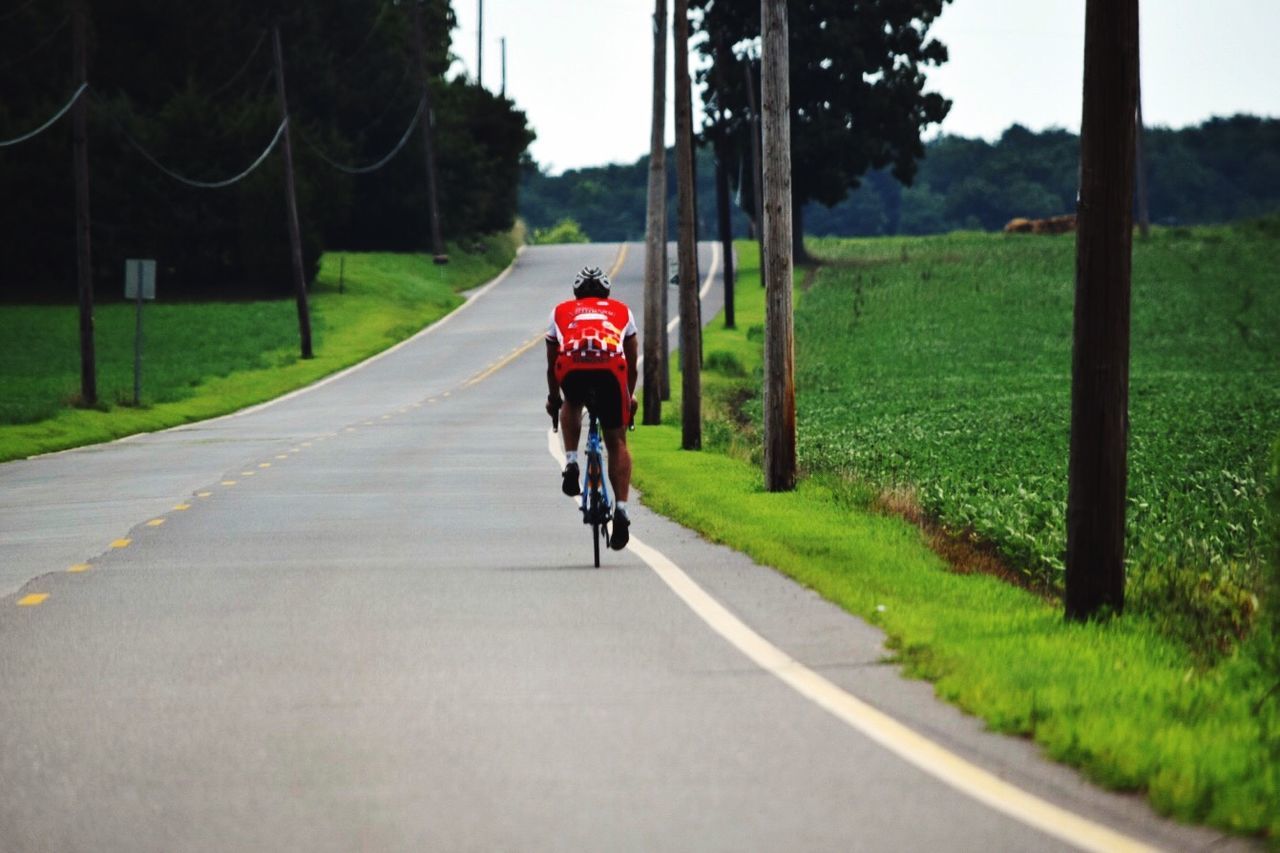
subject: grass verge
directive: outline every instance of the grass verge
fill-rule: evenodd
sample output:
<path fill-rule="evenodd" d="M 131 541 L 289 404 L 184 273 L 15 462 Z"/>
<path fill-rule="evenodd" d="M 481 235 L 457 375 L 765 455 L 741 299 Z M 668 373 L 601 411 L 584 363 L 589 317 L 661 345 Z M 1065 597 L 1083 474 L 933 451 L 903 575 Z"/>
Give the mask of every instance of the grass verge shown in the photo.
<path fill-rule="evenodd" d="M 939 696 L 984 719 L 993 730 L 1033 737 L 1051 758 L 1080 767 L 1094 781 L 1119 790 L 1144 791 L 1160 812 L 1236 831 L 1280 836 L 1280 699 L 1263 695 L 1274 680 L 1247 644 L 1209 668 L 1200 667 L 1184 645 L 1168 637 L 1153 620 L 1139 616 L 1083 625 L 1066 623 L 1057 604 L 986 575 L 958 575 L 928 547 L 921 531 L 907 522 L 866 510 L 871 495 L 837 477 L 806 477 L 794 493 L 766 494 L 753 454 L 759 451 L 732 404 L 759 375 L 763 300 L 754 245 L 739 243 L 738 330 L 726 330 L 714 322 L 703 340 L 708 369 L 703 373 L 705 452 L 680 451 L 678 378 L 672 378 L 673 397 L 661 426 L 639 428 L 632 436 L 636 482 L 647 505 L 786 574 L 848 610 L 883 628 L 908 675 L 933 680 Z"/>
<path fill-rule="evenodd" d="M 438 268 L 427 256 L 384 253 L 327 253 L 311 290 L 314 359 L 298 358 L 296 311 L 292 300 L 221 303 L 154 304 L 144 307 L 143 405 L 133 406 L 134 306 L 104 303 L 95 311 L 99 398 L 98 408 L 76 407 L 79 379 L 76 308 L 67 306 L 6 306 L 0 313 L 0 341 L 4 341 L 5 357 L 0 362 L 0 387 L 6 390 L 0 406 L 0 461 L 95 443 L 222 415 L 279 396 L 374 355 L 440 318 L 463 302 L 460 293 L 494 277 L 515 258 L 516 237 L 497 234 L 467 247 L 450 246 L 450 265 Z"/>

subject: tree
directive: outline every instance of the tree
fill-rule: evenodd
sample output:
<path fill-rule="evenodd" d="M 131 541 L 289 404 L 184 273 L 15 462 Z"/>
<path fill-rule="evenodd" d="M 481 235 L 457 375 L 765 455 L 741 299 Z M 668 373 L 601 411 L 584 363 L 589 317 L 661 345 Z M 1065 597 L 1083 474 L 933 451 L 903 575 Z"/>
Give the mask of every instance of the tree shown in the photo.
<path fill-rule="evenodd" d="M 792 34 L 790 64 L 793 230 L 796 261 L 803 260 L 803 205 L 811 199 L 829 207 L 841 201 L 869 169 L 891 167 L 894 177 L 909 186 L 924 151 L 920 132 L 945 118 L 951 103 L 936 93 L 925 92 L 925 67 L 947 61 L 946 47 L 929 36 L 929 28 L 948 0 L 807 0 L 790 4 L 787 21 Z M 757 0 L 692 0 L 701 13 L 699 27 L 706 35 L 699 48 L 713 64 L 746 62 L 758 54 L 760 11 Z M 747 76 L 737 69 L 723 73 L 702 72 L 708 120 L 735 138 L 739 152 L 749 150 Z"/>

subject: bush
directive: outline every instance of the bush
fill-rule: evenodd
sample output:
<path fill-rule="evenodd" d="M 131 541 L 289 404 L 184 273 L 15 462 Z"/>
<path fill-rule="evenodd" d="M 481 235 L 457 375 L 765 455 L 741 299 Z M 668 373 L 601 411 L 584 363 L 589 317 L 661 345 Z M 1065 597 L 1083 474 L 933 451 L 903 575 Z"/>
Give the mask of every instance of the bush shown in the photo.
<path fill-rule="evenodd" d="M 550 228 L 533 230 L 531 242 L 536 245 L 572 243 L 591 243 L 589 236 L 582 230 L 580 225 L 573 218 L 564 218 Z"/>

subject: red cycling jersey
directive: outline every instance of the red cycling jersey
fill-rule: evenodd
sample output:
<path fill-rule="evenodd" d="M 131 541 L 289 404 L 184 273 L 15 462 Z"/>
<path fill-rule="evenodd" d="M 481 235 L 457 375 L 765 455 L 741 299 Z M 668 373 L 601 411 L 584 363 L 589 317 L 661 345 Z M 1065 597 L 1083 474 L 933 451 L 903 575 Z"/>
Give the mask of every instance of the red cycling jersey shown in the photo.
<path fill-rule="evenodd" d="M 622 402 L 631 398 L 627 380 L 627 365 L 623 347 L 624 340 L 637 334 L 637 327 L 632 313 L 626 304 L 614 299 L 591 297 L 562 302 L 553 309 L 546 337 L 548 341 L 557 343 L 559 350 L 555 363 L 555 379 L 563 385 L 566 376 L 571 372 L 581 370 L 608 370 L 618 379 Z"/>

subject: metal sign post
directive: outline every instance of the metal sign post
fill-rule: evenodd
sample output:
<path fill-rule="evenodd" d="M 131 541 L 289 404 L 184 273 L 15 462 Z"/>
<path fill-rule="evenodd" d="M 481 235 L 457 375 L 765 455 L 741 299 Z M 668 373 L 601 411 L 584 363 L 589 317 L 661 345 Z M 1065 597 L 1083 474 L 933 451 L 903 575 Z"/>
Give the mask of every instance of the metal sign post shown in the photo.
<path fill-rule="evenodd" d="M 156 262 L 152 259 L 127 259 L 126 263 L 125 276 L 125 297 L 134 299 L 136 308 L 135 360 L 134 381 L 134 405 L 139 407 L 141 398 L 141 377 L 143 334 L 143 300 L 155 300 L 155 278 Z"/>

